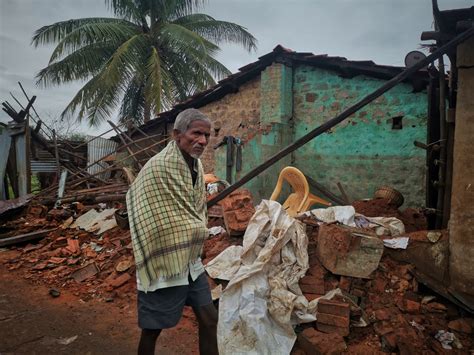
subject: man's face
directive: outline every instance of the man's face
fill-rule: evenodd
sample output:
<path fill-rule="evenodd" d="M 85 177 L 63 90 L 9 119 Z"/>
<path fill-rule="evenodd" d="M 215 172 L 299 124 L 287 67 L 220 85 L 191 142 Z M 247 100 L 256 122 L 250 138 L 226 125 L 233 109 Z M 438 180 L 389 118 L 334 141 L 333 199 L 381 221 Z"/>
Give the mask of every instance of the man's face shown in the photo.
<path fill-rule="evenodd" d="M 209 141 L 211 125 L 207 121 L 197 120 L 190 123 L 188 129 L 184 132 L 174 131 L 177 144 L 181 151 L 185 152 L 195 159 L 199 158 L 202 154 Z"/>

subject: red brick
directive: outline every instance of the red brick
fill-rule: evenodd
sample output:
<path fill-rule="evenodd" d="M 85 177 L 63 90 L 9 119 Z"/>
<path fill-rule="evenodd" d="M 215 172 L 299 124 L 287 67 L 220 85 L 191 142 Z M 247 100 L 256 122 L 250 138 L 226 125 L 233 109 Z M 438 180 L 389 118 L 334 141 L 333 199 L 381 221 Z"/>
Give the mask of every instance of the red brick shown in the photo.
<path fill-rule="evenodd" d="M 348 303 L 339 302 L 333 300 L 321 299 L 318 303 L 317 312 L 319 313 L 323 313 L 337 315 L 345 317 L 349 317 L 350 313 L 350 307 Z"/>
<path fill-rule="evenodd" d="M 449 328 L 455 331 L 464 333 L 469 334 L 473 333 L 473 322 L 471 319 L 465 318 L 459 318 L 461 319 L 454 320 L 448 323 L 448 328 Z"/>
<path fill-rule="evenodd" d="M 304 350 L 307 355 L 321 355 L 325 354 L 334 355 L 343 353 L 347 348 L 346 344 L 343 338 L 338 334 L 326 334 L 318 331 L 313 328 L 308 328 L 301 332 L 298 336 L 298 343 L 300 347 Z"/>
<path fill-rule="evenodd" d="M 387 281 L 382 278 L 377 278 L 373 280 L 373 289 L 378 292 L 380 293 L 385 292 L 386 287 L 387 285 Z"/>
<path fill-rule="evenodd" d="M 375 318 L 380 321 L 383 320 L 388 320 L 392 317 L 391 316 L 390 312 L 384 309 L 381 309 L 374 312 Z"/>
<path fill-rule="evenodd" d="M 113 287 L 116 288 L 121 286 L 128 282 L 131 278 L 131 276 L 127 273 L 123 273 L 125 274 L 122 274 L 118 277 L 112 280 L 108 281 L 108 284 Z"/>
<path fill-rule="evenodd" d="M 430 302 L 432 303 L 428 303 L 425 308 L 429 312 L 439 312 L 439 313 L 447 311 L 447 307 L 442 304 L 435 302 Z"/>
<path fill-rule="evenodd" d="M 340 280 L 339 281 L 339 288 L 345 291 L 349 292 L 351 288 L 352 280 L 352 278 L 344 276 L 341 276 Z"/>
<path fill-rule="evenodd" d="M 397 348 L 397 335 L 393 332 L 389 332 L 381 336 L 382 347 L 389 351 L 392 352 Z"/>
<path fill-rule="evenodd" d="M 304 277 L 298 282 L 303 293 L 307 293 L 318 294 L 324 295 L 325 293 L 324 280 L 318 277 L 308 275 Z"/>
<path fill-rule="evenodd" d="M 350 333 L 349 327 L 339 327 L 326 324 L 320 323 L 317 322 L 316 326 L 319 331 L 326 333 L 333 333 L 338 334 L 344 337 L 349 335 Z"/>
<path fill-rule="evenodd" d="M 306 297 L 309 302 L 322 296 L 324 295 L 322 294 L 317 294 L 307 293 L 303 293 L 305 297 Z"/>
<path fill-rule="evenodd" d="M 394 330 L 388 322 L 383 321 L 374 324 L 374 329 L 376 333 L 380 336 L 382 336 L 386 334 L 394 331 Z"/>
<path fill-rule="evenodd" d="M 408 299 L 404 299 L 403 302 L 403 307 L 405 312 L 410 313 L 419 313 L 421 308 L 421 304 L 419 302 Z"/>
<path fill-rule="evenodd" d="M 307 273 L 308 275 L 318 277 L 323 279 L 326 274 L 327 274 L 327 271 L 319 262 L 313 265 L 309 268 Z M 318 260 L 317 257 L 313 257 L 315 258 L 309 258 L 317 261 Z"/>
<path fill-rule="evenodd" d="M 317 323 L 321 323 L 339 327 L 348 327 L 350 321 L 349 317 L 338 316 L 333 314 L 320 313 L 318 312 L 316 316 L 317 320 Z"/>

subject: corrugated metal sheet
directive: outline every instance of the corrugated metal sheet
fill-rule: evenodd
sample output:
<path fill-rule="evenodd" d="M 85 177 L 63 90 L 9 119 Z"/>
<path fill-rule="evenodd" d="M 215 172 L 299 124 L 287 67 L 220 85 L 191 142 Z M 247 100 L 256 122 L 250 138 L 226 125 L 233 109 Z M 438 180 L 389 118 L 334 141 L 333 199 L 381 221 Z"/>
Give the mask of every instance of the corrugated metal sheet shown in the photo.
<path fill-rule="evenodd" d="M 111 140 L 100 137 L 88 143 L 87 147 L 88 153 L 88 166 L 100 159 L 115 152 L 118 144 Z M 104 162 L 99 162 L 89 167 L 87 171 L 91 174 L 94 174 L 110 166 L 110 165 Z M 111 172 L 110 171 L 103 173 L 96 176 L 102 179 L 106 179 L 110 177 Z M 86 138 L 89 140 L 93 138 L 91 135 Z"/>
<path fill-rule="evenodd" d="M 17 169 L 19 196 L 23 196 L 27 195 L 28 191 L 27 192 L 28 186 L 28 178 L 26 152 L 26 138 L 24 134 L 16 135 L 14 139 L 15 145 L 16 157 Z"/>
<path fill-rule="evenodd" d="M 57 172 L 57 166 L 56 161 L 54 156 L 48 152 L 38 147 L 35 156 L 31 156 L 30 160 L 31 164 L 31 173 L 38 173 L 42 172 L 49 173 L 53 173 Z"/>
<path fill-rule="evenodd" d="M 0 199 L 3 200 L 7 197 L 4 190 L 4 183 L 3 183 L 6 170 L 7 160 L 8 162 L 9 153 L 11 142 L 11 138 L 7 129 L 8 128 L 0 126 Z"/>

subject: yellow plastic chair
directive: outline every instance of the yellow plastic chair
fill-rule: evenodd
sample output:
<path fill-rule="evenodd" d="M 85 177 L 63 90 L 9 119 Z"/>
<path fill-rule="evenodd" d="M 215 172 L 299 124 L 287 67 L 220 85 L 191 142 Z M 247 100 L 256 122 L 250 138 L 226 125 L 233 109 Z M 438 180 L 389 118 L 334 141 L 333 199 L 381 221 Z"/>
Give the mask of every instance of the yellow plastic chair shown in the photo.
<path fill-rule="evenodd" d="M 303 173 L 298 169 L 294 167 L 285 167 L 280 173 L 276 186 L 269 200 L 277 200 L 282 188 L 284 180 L 288 182 L 293 191 L 282 205 L 289 215 L 293 217 L 302 212 L 308 210 L 308 208 L 317 203 L 329 206 L 331 205 L 331 203 L 317 196 L 310 193 L 307 180 Z"/>
<path fill-rule="evenodd" d="M 332 205 L 329 201 L 323 199 L 311 193 L 310 193 L 302 208 L 302 211 L 306 211 L 311 209 L 310 207 L 314 205 L 315 204 L 320 204 L 328 207 Z"/>
<path fill-rule="evenodd" d="M 287 213 L 291 216 L 295 216 L 301 212 L 309 195 L 309 185 L 303 173 L 295 167 L 285 167 L 280 173 L 276 186 L 269 200 L 277 200 L 285 180 L 291 187 L 293 191 L 283 204 L 283 208 L 287 210 Z"/>

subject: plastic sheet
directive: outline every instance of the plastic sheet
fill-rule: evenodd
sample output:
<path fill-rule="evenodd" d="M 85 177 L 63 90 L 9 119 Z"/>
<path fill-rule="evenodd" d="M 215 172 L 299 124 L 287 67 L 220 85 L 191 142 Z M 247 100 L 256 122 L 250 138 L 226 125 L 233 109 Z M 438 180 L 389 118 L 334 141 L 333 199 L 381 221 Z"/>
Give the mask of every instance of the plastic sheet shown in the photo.
<path fill-rule="evenodd" d="M 307 238 L 303 224 L 288 215 L 277 201 L 262 200 L 250 222 L 244 236 L 242 254 L 240 258 L 240 266 L 221 296 L 219 308 L 218 339 L 219 353 L 223 355 L 230 354 L 289 354 L 296 339 L 293 328 L 294 324 L 313 321 L 316 317 L 308 312 L 308 302 L 301 292 L 298 282 L 308 269 Z"/>

